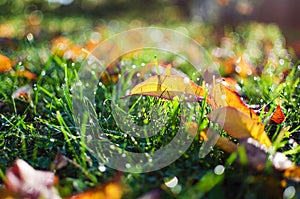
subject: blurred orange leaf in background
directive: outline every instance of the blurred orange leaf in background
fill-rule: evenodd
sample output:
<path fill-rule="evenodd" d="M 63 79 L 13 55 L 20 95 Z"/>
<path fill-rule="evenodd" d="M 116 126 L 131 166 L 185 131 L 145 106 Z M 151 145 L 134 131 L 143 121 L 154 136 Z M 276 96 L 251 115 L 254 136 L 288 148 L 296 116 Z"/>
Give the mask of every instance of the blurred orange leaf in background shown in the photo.
<path fill-rule="evenodd" d="M 119 183 L 113 182 L 112 182 L 105 185 L 101 185 L 95 188 L 85 192 L 68 197 L 64 198 L 65 199 L 121 199 L 122 197 L 122 188 Z"/>
<path fill-rule="evenodd" d="M 10 71 L 13 65 L 11 60 L 7 57 L 3 55 L 0 54 L 0 73 L 4 73 Z"/>
<path fill-rule="evenodd" d="M 22 77 L 24 77 L 28 79 L 29 80 L 34 80 L 38 77 L 36 75 L 28 70 L 24 70 L 22 71 L 18 71 L 16 72 L 17 76 Z"/>

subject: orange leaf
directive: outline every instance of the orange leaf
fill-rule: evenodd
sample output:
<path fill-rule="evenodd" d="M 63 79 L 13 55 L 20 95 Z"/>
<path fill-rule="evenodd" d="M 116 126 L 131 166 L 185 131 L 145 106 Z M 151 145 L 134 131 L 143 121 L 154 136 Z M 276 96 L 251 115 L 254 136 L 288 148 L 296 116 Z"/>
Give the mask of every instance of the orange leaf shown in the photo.
<path fill-rule="evenodd" d="M 191 100 L 192 97 L 193 99 L 192 100 L 196 101 L 203 98 L 205 94 L 205 91 L 199 86 L 190 80 L 189 78 L 176 75 L 156 75 L 147 79 L 134 87 L 131 91 L 130 95 L 134 95 L 137 94 L 153 96 L 160 97 L 168 99 L 172 99 L 177 96 L 179 97 L 183 96 L 186 98 L 183 100 Z"/>
<path fill-rule="evenodd" d="M 238 92 L 241 90 L 241 89 L 238 83 L 235 79 L 227 77 L 228 78 L 221 78 L 220 80 L 221 84 L 222 84 L 233 91 Z"/>
<path fill-rule="evenodd" d="M 237 74 L 242 77 L 246 77 L 252 75 L 253 75 L 257 72 L 255 72 L 255 68 L 247 62 L 243 56 L 240 56 L 236 57 L 234 66 L 236 67 L 234 69 Z"/>
<path fill-rule="evenodd" d="M 276 108 L 276 109 L 272 115 L 271 117 L 271 121 L 276 122 L 274 123 L 280 124 L 284 121 L 285 117 L 285 115 L 284 115 L 280 106 L 279 104 Z"/>
<path fill-rule="evenodd" d="M 36 75 L 28 70 L 24 70 L 22 71 L 17 71 L 17 76 L 22 77 L 24 77 L 28 79 L 29 80 L 34 80 L 38 77 Z"/>
<path fill-rule="evenodd" d="M 226 86 L 219 82 L 214 85 L 212 96 L 211 98 L 212 104 L 212 108 L 215 109 L 226 106 L 230 106 L 235 107 L 235 108 L 249 116 L 249 117 L 253 119 L 258 120 L 259 118 L 256 114 L 254 110 L 250 108 L 243 102 L 239 96 L 240 95 Z"/>
<path fill-rule="evenodd" d="M 297 182 L 300 182 L 300 167 L 298 166 L 292 166 L 292 167 L 285 170 L 283 175 L 286 179 L 287 178 L 291 179 Z"/>
<path fill-rule="evenodd" d="M 51 51 L 52 53 L 57 55 L 61 57 L 63 57 L 65 52 L 69 49 L 72 44 L 73 46 L 73 42 L 68 38 L 66 37 L 61 36 L 54 38 L 51 42 Z"/>
<path fill-rule="evenodd" d="M 81 193 L 69 197 L 63 198 L 66 199 L 121 199 L 122 197 L 123 191 L 122 186 L 119 180 L 114 180 L 114 181 L 107 183 L 103 185 L 100 185 L 88 191 Z"/>
<path fill-rule="evenodd" d="M 272 144 L 267 134 L 265 133 L 263 124 L 252 118 L 238 109 L 233 107 L 227 106 L 225 107 L 219 108 L 215 110 L 208 114 L 208 118 L 212 121 L 218 124 L 231 136 L 238 139 L 246 138 L 251 137 L 257 140 L 261 143 L 267 145 L 265 146 L 270 147 Z"/>
<path fill-rule="evenodd" d="M 8 57 L 5 56 L 0 54 L 0 73 L 4 73 L 10 71 L 13 65 L 11 61 Z"/>

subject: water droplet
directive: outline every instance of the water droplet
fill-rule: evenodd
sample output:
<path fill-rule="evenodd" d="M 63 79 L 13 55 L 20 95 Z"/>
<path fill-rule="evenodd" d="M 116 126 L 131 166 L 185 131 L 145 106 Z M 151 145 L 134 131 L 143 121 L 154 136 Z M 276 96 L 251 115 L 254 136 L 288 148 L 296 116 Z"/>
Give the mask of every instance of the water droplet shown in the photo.
<path fill-rule="evenodd" d="M 222 165 L 217 165 L 214 169 L 214 173 L 217 175 L 222 175 L 224 173 L 225 169 L 226 168 Z"/>
<path fill-rule="evenodd" d="M 165 181 L 165 185 L 170 188 L 174 188 L 178 183 L 178 179 L 176 176 L 167 181 Z"/>
<path fill-rule="evenodd" d="M 235 71 L 238 73 L 242 72 L 241 71 L 241 67 L 237 65 L 235 68 Z"/>
<path fill-rule="evenodd" d="M 106 171 L 106 167 L 104 165 L 100 165 L 98 168 L 99 171 L 101 172 L 105 172 Z"/>
<path fill-rule="evenodd" d="M 247 75 L 250 75 L 248 76 L 252 75 L 252 70 L 248 70 L 247 73 Z"/>
<path fill-rule="evenodd" d="M 94 138 L 90 135 L 87 135 L 86 138 L 89 142 L 90 141 Z"/>
<path fill-rule="evenodd" d="M 295 140 L 291 138 L 291 140 L 290 138 L 288 142 L 290 143 L 288 144 L 292 144 L 296 141 Z"/>
<path fill-rule="evenodd" d="M 184 78 L 184 83 L 187 84 L 190 82 L 190 79 L 187 77 Z"/>
<path fill-rule="evenodd" d="M 282 59 L 280 59 L 279 62 L 280 65 L 283 65 L 285 61 Z"/>
<path fill-rule="evenodd" d="M 294 186 L 290 186 L 286 188 L 283 193 L 283 198 L 286 199 L 290 199 L 294 197 L 296 192 L 295 187 Z"/>
<path fill-rule="evenodd" d="M 125 166 L 128 170 L 131 166 L 129 163 L 126 163 Z"/>
<path fill-rule="evenodd" d="M 34 38 L 33 34 L 32 33 L 28 33 L 26 37 L 28 41 L 32 41 Z"/>
<path fill-rule="evenodd" d="M 135 69 L 136 67 L 136 65 L 132 65 L 132 68 Z"/>

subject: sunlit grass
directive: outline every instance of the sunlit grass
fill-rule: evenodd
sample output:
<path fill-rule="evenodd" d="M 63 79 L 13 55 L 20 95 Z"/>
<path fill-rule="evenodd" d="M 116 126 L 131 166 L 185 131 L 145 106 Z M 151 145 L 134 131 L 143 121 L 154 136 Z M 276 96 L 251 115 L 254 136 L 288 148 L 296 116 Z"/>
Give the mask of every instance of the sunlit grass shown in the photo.
<path fill-rule="evenodd" d="M 15 64 L 15 68 L 26 67 L 39 76 L 33 82 L 16 76 L 12 73 L 0 74 L 0 101 L 5 103 L 0 110 L 0 175 L 3 181 L 5 171 L 17 157 L 27 161 L 36 168 L 49 170 L 58 150 L 70 159 L 68 166 L 60 170 L 54 171 L 60 178 L 59 187 L 60 192 L 64 195 L 85 190 L 98 184 L 106 182 L 117 172 L 107 167 L 104 172 L 98 169 L 101 163 L 91 154 L 82 141 L 80 128 L 75 125 L 73 113 L 72 94 L 72 86 L 76 80 L 81 63 L 74 62 L 50 53 L 48 42 L 24 39 L 20 43 L 20 48 L 17 52 L 10 51 L 5 53 L 13 57 L 24 56 L 24 60 Z M 272 179 L 271 174 L 259 174 L 234 164 L 229 164 L 228 155 L 216 147 L 203 159 L 199 159 L 198 154 L 202 142 L 197 134 L 192 144 L 182 157 L 167 167 L 150 173 L 136 174 L 124 173 L 122 179 L 126 187 L 125 198 L 136 198 L 145 193 L 154 189 L 163 190 L 161 198 L 168 198 L 175 197 L 188 198 L 191 194 L 199 197 L 203 195 L 209 198 L 218 198 L 222 197 L 231 198 L 243 198 L 245 193 L 258 198 L 264 189 L 263 184 Z M 95 109 L 99 117 L 99 123 L 101 130 L 110 140 L 124 149 L 136 152 L 152 152 L 168 144 L 176 134 L 181 122 L 181 115 L 186 115 L 190 118 L 204 117 L 203 112 L 210 109 L 201 102 L 197 102 L 195 106 L 187 111 L 182 102 L 168 100 L 146 96 L 131 96 L 127 98 L 128 106 L 119 109 L 133 123 L 139 126 L 146 126 L 154 125 L 155 129 L 159 129 L 155 135 L 147 138 L 135 138 L 129 130 L 125 131 L 119 128 L 112 113 L 112 104 L 121 103 L 123 97 L 133 83 L 129 81 L 136 76 L 135 70 L 128 74 L 123 71 L 119 71 L 122 76 L 119 79 L 119 84 L 100 84 L 95 95 Z M 267 132 L 272 141 L 276 141 L 277 136 L 283 128 L 289 127 L 289 137 L 285 137 L 277 143 L 278 149 L 288 155 L 291 160 L 298 164 L 300 163 L 299 135 L 300 130 L 299 111 L 300 103 L 299 99 L 300 89 L 299 79 L 300 71 L 297 61 L 276 57 L 285 61 L 276 69 L 259 77 L 255 76 L 239 80 L 245 100 L 250 104 L 260 105 L 263 109 L 268 107 L 270 111 L 264 115 L 269 117 L 278 104 L 282 106 L 286 117 L 284 123 L 277 125 L 265 122 Z M 144 56 L 125 57 L 120 61 L 124 67 L 141 66 L 153 61 L 154 55 L 160 52 L 145 52 Z M 24 85 L 32 85 L 32 105 L 24 100 L 12 99 L 12 95 L 15 90 Z M 188 75 L 192 76 L 194 69 L 190 68 L 189 63 L 176 62 Z M 212 171 L 218 165 L 226 165 L 225 174 L 216 177 Z M 172 189 L 164 182 L 176 176 L 179 180 L 177 188 Z M 75 41 L 81 42 L 86 38 L 71 30 L 63 30 L 67 33 L 71 33 Z M 171 62 L 177 57 L 171 55 L 159 57 L 162 61 Z M 214 49 L 213 42 L 198 38 L 209 49 Z M 163 116 L 163 120 L 150 116 L 154 108 L 159 114 Z M 277 33 L 267 37 L 272 42 L 282 36 Z M 262 63 L 265 71 L 273 69 L 272 63 Z M 289 69 L 289 74 L 280 81 L 281 73 Z M 211 32 L 209 28 L 201 27 L 205 30 L 203 34 L 208 37 Z M 52 28 L 60 30 L 68 20 Z M 114 95 L 121 86 L 121 91 L 116 100 Z M 111 28 L 107 34 L 112 34 L 117 31 Z M 212 183 L 205 185 L 203 177 Z M 251 36 L 242 39 L 256 39 Z M 85 19 L 77 23 L 85 24 Z M 243 50 L 244 46 L 238 46 L 239 50 Z M 252 63 L 261 63 L 255 59 Z M 197 80 L 197 75 L 191 79 Z M 197 35 L 194 31 L 190 35 Z M 262 59 L 263 54 L 258 57 Z"/>

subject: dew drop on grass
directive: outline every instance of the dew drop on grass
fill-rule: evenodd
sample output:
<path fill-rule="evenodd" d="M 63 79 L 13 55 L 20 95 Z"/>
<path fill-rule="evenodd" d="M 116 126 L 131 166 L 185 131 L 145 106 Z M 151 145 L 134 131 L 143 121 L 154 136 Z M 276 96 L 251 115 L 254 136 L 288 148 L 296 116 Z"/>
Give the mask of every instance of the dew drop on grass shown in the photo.
<path fill-rule="evenodd" d="M 126 163 L 125 166 L 127 169 L 131 168 L 131 165 L 128 163 Z"/>
<path fill-rule="evenodd" d="M 280 59 L 279 62 L 280 65 L 283 65 L 284 64 L 284 60 L 282 59 Z"/>
<path fill-rule="evenodd" d="M 222 165 L 217 165 L 214 169 L 214 173 L 217 175 L 222 175 L 224 173 L 225 169 L 226 168 Z"/>
<path fill-rule="evenodd" d="M 32 41 L 34 38 L 33 34 L 32 33 L 28 33 L 26 36 L 26 37 L 28 41 Z"/>
<path fill-rule="evenodd" d="M 93 139 L 91 135 L 87 135 L 87 138 L 85 138 L 89 141 L 91 141 Z"/>
<path fill-rule="evenodd" d="M 295 141 L 292 145 L 292 148 L 296 148 L 298 145 L 297 141 L 296 143 Z"/>
<path fill-rule="evenodd" d="M 294 139 L 290 138 L 292 139 L 289 139 L 288 143 L 291 144 L 293 144 L 295 142 Z"/>
<path fill-rule="evenodd" d="M 176 176 L 172 178 L 166 181 L 165 180 L 165 185 L 170 188 L 174 188 L 178 183 L 178 179 Z"/>
<path fill-rule="evenodd" d="M 179 194 L 180 193 L 182 189 L 181 185 L 179 185 L 175 186 L 173 189 L 172 187 L 172 192 L 176 194 Z"/>
<path fill-rule="evenodd" d="M 283 198 L 286 199 L 290 199 L 294 197 L 296 192 L 295 187 L 294 186 L 290 186 L 286 188 L 283 193 Z"/>
<path fill-rule="evenodd" d="M 98 169 L 100 172 L 105 172 L 106 171 L 106 167 L 104 165 L 100 165 L 99 164 Z"/>

